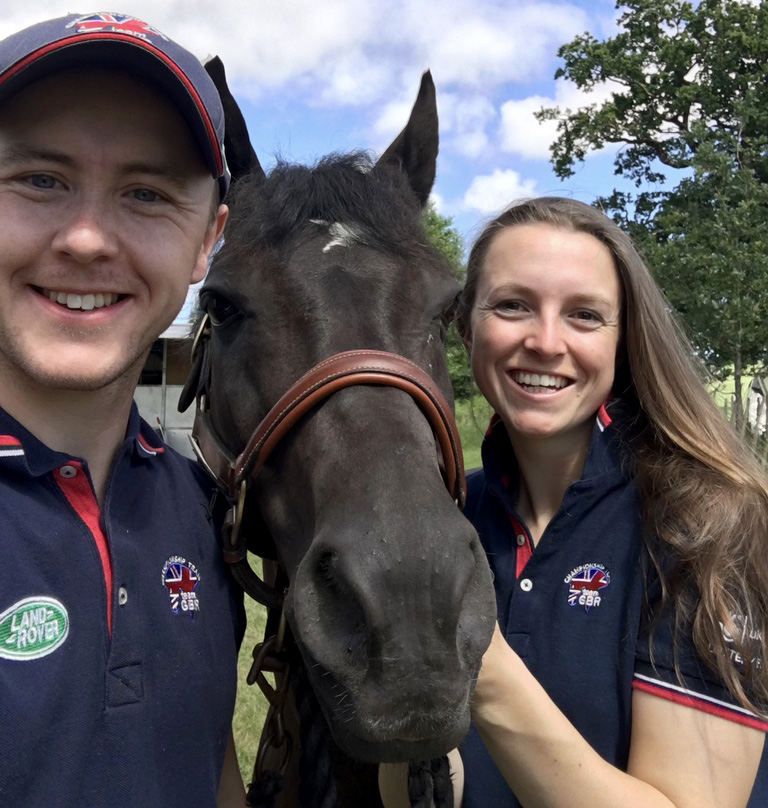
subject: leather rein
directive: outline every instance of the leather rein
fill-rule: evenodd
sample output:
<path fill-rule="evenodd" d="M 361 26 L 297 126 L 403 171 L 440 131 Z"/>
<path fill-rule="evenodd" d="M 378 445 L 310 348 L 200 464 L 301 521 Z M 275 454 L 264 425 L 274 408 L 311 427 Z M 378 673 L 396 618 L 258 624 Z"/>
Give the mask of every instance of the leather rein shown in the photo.
<path fill-rule="evenodd" d="M 182 395 L 182 401 L 188 398 L 190 383 L 195 384 L 197 407 L 191 441 L 195 454 L 217 481 L 228 497 L 231 507 L 224 524 L 222 537 L 224 558 L 231 566 L 233 576 L 251 597 L 270 608 L 281 608 L 283 595 L 256 575 L 247 560 L 246 540 L 239 535 L 248 487 L 282 439 L 303 416 L 339 390 L 356 385 L 382 385 L 402 390 L 412 397 L 429 422 L 442 458 L 442 472 L 445 485 L 459 508 L 464 506 L 466 490 L 460 441 L 452 409 L 432 379 L 416 364 L 398 354 L 374 350 L 355 350 L 338 353 L 314 365 L 285 392 L 256 427 L 242 452 L 235 457 L 224 445 L 213 427 L 208 407 L 208 378 L 195 379 L 195 375 L 208 376 L 200 368 L 210 368 L 207 355 L 212 326 L 208 314 L 204 314 L 197 332 L 192 349 L 193 374 Z"/>

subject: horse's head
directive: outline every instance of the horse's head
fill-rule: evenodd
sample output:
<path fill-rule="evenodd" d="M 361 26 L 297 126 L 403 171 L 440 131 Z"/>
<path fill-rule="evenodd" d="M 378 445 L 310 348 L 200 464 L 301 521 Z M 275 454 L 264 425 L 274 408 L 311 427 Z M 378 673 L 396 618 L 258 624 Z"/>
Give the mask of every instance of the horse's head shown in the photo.
<path fill-rule="evenodd" d="M 282 440 L 251 485 L 243 530 L 255 530 L 262 521 L 274 539 L 277 556 L 290 581 L 285 610 L 312 684 L 337 742 L 351 755 L 374 760 L 422 759 L 441 754 L 460 740 L 468 725 L 470 689 L 492 631 L 495 607 L 488 567 L 474 530 L 462 516 L 443 484 L 432 427 L 412 398 L 401 390 L 379 385 L 360 385 L 339 390 L 304 416 Z M 408 125 L 376 164 L 362 154 L 327 157 L 313 168 L 280 164 L 266 177 L 251 147 L 243 121 L 216 65 L 212 71 L 228 107 L 228 157 L 235 178 L 224 245 L 216 257 L 201 294 L 201 307 L 211 316 L 209 405 L 213 426 L 231 450 L 239 453 L 266 412 L 301 375 L 321 360 L 344 350 L 373 349 L 401 354 L 424 370 L 449 397 L 450 384 L 443 353 L 443 336 L 459 286 L 424 234 L 420 215 L 434 180 L 437 149 L 437 119 L 433 82 L 426 73 Z"/>

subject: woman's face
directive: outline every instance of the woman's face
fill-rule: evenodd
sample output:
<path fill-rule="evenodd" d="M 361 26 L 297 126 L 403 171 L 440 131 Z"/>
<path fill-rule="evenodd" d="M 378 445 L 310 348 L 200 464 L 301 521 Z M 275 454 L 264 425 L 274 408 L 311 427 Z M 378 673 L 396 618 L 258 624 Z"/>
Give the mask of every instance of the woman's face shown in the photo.
<path fill-rule="evenodd" d="M 618 276 L 611 253 L 601 242 L 589 234 L 572 232 L 551 225 L 535 223 L 508 227 L 493 238 L 482 266 L 470 319 L 471 332 L 470 345 L 472 371 L 479 388 L 504 422 L 512 439 L 587 439 L 597 410 L 611 391 L 620 332 L 622 295 Z"/>

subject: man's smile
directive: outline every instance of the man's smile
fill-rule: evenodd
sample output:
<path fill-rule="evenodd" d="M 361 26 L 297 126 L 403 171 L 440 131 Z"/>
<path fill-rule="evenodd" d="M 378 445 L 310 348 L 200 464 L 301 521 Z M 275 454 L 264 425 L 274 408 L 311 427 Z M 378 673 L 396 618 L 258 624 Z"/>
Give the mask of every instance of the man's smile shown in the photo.
<path fill-rule="evenodd" d="M 38 292 L 52 301 L 70 309 L 79 309 L 85 311 L 89 311 L 106 307 L 118 302 L 122 296 L 116 293 L 108 292 L 98 292 L 76 293 L 46 289 L 45 288 L 35 287 Z"/>

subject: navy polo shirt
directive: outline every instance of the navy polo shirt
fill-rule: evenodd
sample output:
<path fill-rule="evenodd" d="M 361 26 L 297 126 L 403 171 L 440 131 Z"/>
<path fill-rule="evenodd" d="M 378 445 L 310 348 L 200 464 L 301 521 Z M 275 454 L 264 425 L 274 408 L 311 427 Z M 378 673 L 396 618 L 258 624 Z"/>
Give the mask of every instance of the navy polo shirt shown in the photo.
<path fill-rule="evenodd" d="M 622 435 L 603 406 L 599 412 L 581 478 L 569 485 L 562 503 L 534 549 L 529 531 L 515 510 L 517 496 L 514 455 L 503 423 L 495 417 L 482 446 L 483 468 L 468 475 L 468 501 L 465 514 L 477 529 L 493 573 L 499 624 L 503 635 L 554 701 L 592 747 L 607 761 L 625 770 L 629 752 L 633 687 L 764 730 L 768 725 L 735 704 L 711 671 L 698 661 L 691 647 L 683 649 L 684 687 L 679 684 L 673 665 L 670 620 L 662 621 L 653 635 L 654 665 L 650 663 L 649 643 L 643 626 L 644 570 L 647 552 L 642 534 L 641 503 L 622 461 Z M 498 771 L 473 725 L 461 749 L 465 772 L 464 808 L 517 808 L 521 806 Z M 763 780 L 767 766 L 763 765 L 749 806 L 768 805 L 768 791 Z"/>
<path fill-rule="evenodd" d="M 122 805 L 165 808 L 214 805 L 234 707 L 237 651 L 242 631 L 242 605 L 234 592 L 215 537 L 211 511 L 211 484 L 199 469 L 159 441 L 157 435 L 139 417 L 134 404 L 125 441 L 118 451 L 101 509 L 94 496 L 85 461 L 49 449 L 5 413 L 0 410 L 0 736 L 0 806 L 82 808 Z"/>

